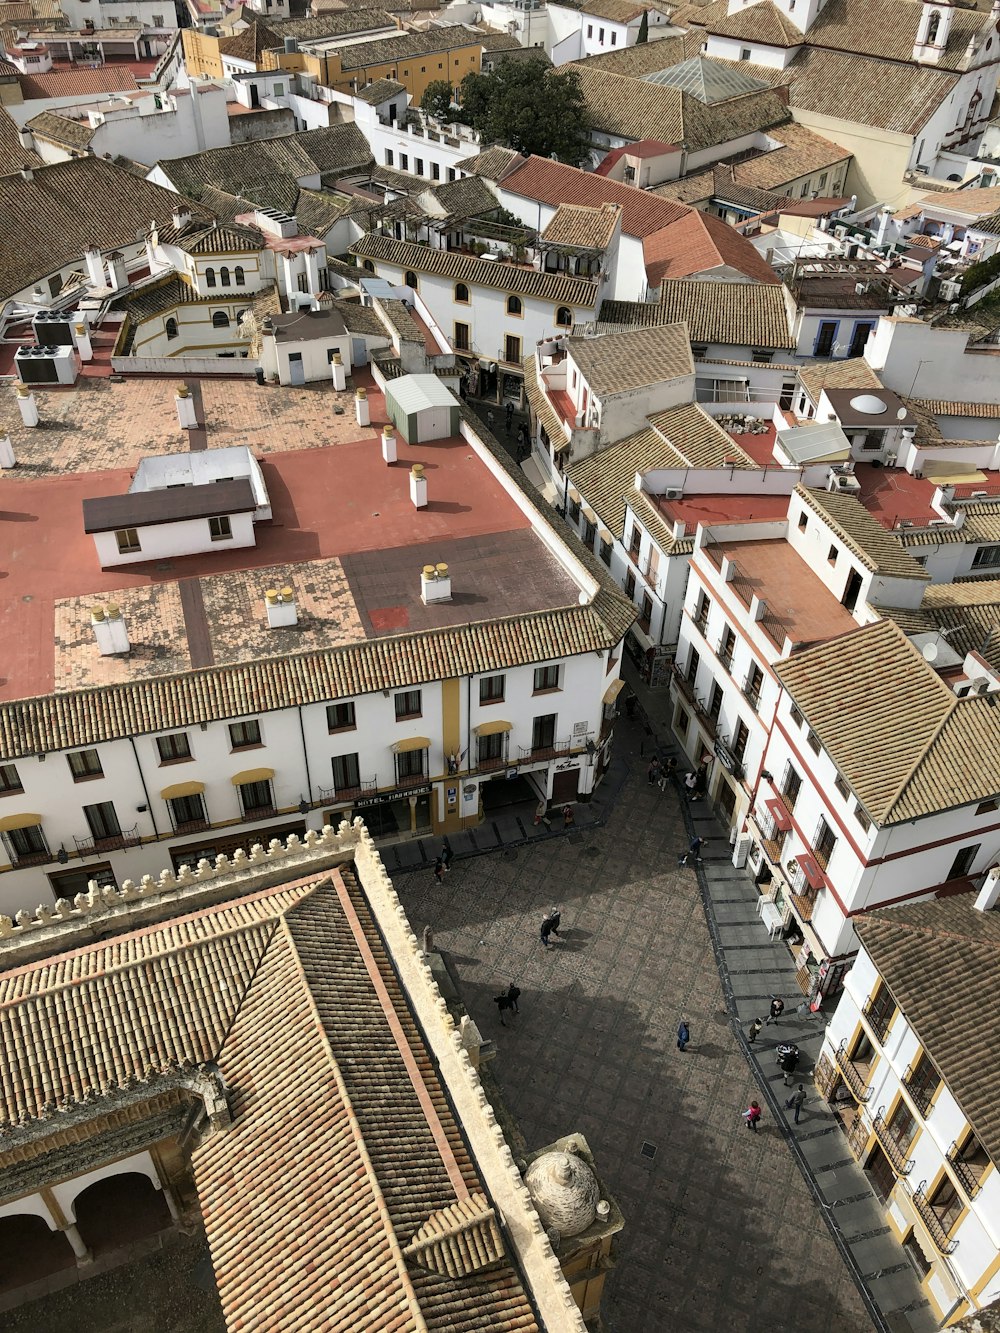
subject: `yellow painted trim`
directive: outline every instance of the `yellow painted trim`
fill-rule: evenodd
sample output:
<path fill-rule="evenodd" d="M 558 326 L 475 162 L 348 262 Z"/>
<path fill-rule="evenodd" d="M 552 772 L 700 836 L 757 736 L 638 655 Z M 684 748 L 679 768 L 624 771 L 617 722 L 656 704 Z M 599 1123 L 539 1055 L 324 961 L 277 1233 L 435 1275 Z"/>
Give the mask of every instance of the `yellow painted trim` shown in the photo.
<path fill-rule="evenodd" d="M 984 1288 L 990 1283 L 1000 1270 L 1000 1252 L 998 1252 L 984 1271 L 980 1278 L 969 1290 L 969 1296 L 976 1301 Z"/>
<path fill-rule="evenodd" d="M 160 795 L 162 799 L 167 800 L 204 793 L 204 782 L 190 781 L 171 785 L 161 790 Z"/>
<path fill-rule="evenodd" d="M 242 771 L 231 778 L 232 785 L 236 786 L 274 779 L 274 769 L 264 767 Z"/>
<path fill-rule="evenodd" d="M 39 827 L 42 823 L 42 815 L 28 813 L 5 816 L 0 821 L 0 831 L 13 831 L 31 827 Z"/>
<path fill-rule="evenodd" d="M 459 755 L 462 749 L 461 740 L 461 681 L 457 678 L 443 680 L 441 687 L 442 713 L 442 742 L 444 755 Z"/>
<path fill-rule="evenodd" d="M 624 679 L 618 678 L 609 685 L 603 696 L 603 703 L 610 704 L 615 701 L 625 685 Z"/>
<path fill-rule="evenodd" d="M 513 726 L 510 722 L 502 720 L 497 720 L 480 724 L 474 728 L 475 733 L 480 737 L 487 737 L 493 735 L 511 731 Z"/>
<path fill-rule="evenodd" d="M 396 753 L 406 753 L 424 749 L 429 749 L 431 743 L 429 738 L 425 737 L 416 736 L 399 741 L 393 744 L 391 748 Z"/>

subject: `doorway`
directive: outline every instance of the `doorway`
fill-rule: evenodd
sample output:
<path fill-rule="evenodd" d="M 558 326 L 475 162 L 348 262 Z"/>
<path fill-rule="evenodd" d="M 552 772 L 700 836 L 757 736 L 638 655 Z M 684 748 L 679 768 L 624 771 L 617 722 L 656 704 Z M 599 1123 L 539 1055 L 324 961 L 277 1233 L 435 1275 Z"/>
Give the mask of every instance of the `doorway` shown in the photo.
<path fill-rule="evenodd" d="M 857 570 L 852 569 L 848 579 L 842 599 L 842 604 L 849 612 L 853 612 L 857 604 L 863 581 Z"/>
<path fill-rule="evenodd" d="M 869 1156 L 864 1168 L 870 1179 L 877 1195 L 882 1203 L 886 1203 L 896 1183 L 896 1175 L 886 1155 L 880 1146 L 876 1145 Z"/>
<path fill-rule="evenodd" d="M 305 381 L 304 368 L 302 353 L 289 353 L 289 382 L 291 386 L 304 385 Z"/>
<path fill-rule="evenodd" d="M 838 326 L 837 322 L 831 321 L 821 321 L 812 354 L 817 357 L 831 357 L 833 350 L 836 333 Z"/>

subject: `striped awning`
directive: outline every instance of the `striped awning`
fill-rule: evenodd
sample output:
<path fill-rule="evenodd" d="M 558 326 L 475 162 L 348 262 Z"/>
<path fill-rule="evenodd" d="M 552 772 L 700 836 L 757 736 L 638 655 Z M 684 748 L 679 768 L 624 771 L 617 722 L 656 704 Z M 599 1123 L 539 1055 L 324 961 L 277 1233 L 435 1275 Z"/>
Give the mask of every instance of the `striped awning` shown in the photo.
<path fill-rule="evenodd" d="M 167 800 L 202 794 L 204 790 L 204 783 L 192 781 L 172 785 L 161 790 L 160 795 L 162 799 Z"/>
<path fill-rule="evenodd" d="M 34 813 L 26 813 L 22 814 L 12 815 L 0 819 L 0 831 L 11 831 L 31 827 L 36 827 L 42 824 L 42 816 Z"/>
<path fill-rule="evenodd" d="M 429 738 L 417 736 L 396 742 L 392 747 L 393 751 L 397 753 L 404 753 L 426 749 L 430 747 L 430 742 Z"/>
<path fill-rule="evenodd" d="M 601 540 L 608 544 L 612 544 L 614 540 L 613 536 L 609 529 L 608 529 L 602 525 L 599 530 Z"/>
<path fill-rule="evenodd" d="M 582 510 L 583 515 L 588 522 L 595 524 L 597 523 L 597 515 L 592 509 L 585 505 Z"/>
<path fill-rule="evenodd" d="M 495 720 L 481 724 L 473 729 L 479 737 L 483 737 L 506 732 L 512 731 L 512 725 L 509 721 L 501 720 Z"/>
<path fill-rule="evenodd" d="M 266 781 L 274 778 L 274 770 L 269 768 L 257 768 L 243 771 L 230 778 L 232 785 L 237 786 Z"/>
<path fill-rule="evenodd" d="M 626 682 L 622 678 L 618 678 L 609 685 L 603 696 L 603 703 L 610 704 L 614 702 L 624 687 Z"/>
<path fill-rule="evenodd" d="M 576 503 L 580 503 L 581 497 L 579 491 L 574 486 L 570 485 L 568 487 L 568 496 L 570 500 Z"/>

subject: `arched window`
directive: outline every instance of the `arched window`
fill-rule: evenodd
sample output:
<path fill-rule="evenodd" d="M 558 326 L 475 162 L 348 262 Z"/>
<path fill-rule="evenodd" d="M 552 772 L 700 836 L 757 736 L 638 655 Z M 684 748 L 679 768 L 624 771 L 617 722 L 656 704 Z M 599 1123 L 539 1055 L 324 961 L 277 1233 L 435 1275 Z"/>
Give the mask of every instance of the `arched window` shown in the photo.
<path fill-rule="evenodd" d="M 508 315 L 514 315 L 518 316 L 522 314 L 522 303 L 520 297 L 511 294 L 507 299 L 506 307 Z"/>
<path fill-rule="evenodd" d="M 416 291 L 418 287 L 418 282 L 417 275 L 412 271 L 406 271 L 404 275 L 404 284 Z"/>
<path fill-rule="evenodd" d="M 171 317 L 166 320 L 165 328 L 167 340 L 175 339 L 178 335 L 178 324 L 175 318 Z"/>
<path fill-rule="evenodd" d="M 228 267 L 223 266 L 220 271 L 220 277 L 221 285 L 226 286 L 231 285 L 230 271 Z"/>
<path fill-rule="evenodd" d="M 366 271 L 374 274 L 376 270 L 374 263 L 370 259 L 365 259 L 362 266 Z"/>
<path fill-rule="evenodd" d="M 928 44 L 935 44 L 939 31 L 941 20 L 939 12 L 933 12 L 929 20 L 926 39 Z"/>
<path fill-rule="evenodd" d="M 560 327 L 570 327 L 572 324 L 572 316 L 569 307 L 559 307 L 556 312 L 555 321 L 556 325 Z"/>
<path fill-rule="evenodd" d="M 208 288 L 213 288 L 217 286 L 216 274 L 214 268 L 208 267 L 206 270 L 206 284 Z"/>
<path fill-rule="evenodd" d="M 213 328 L 228 328 L 230 325 L 230 320 L 228 314 L 223 311 L 216 311 L 212 317 Z"/>
<path fill-rule="evenodd" d="M 456 303 L 468 304 L 470 301 L 469 290 L 466 284 L 460 282 L 455 284 L 454 299 Z"/>
<path fill-rule="evenodd" d="M 235 281 L 236 285 L 241 287 L 245 285 L 245 274 L 243 266 L 237 264 L 234 271 L 235 273 Z"/>

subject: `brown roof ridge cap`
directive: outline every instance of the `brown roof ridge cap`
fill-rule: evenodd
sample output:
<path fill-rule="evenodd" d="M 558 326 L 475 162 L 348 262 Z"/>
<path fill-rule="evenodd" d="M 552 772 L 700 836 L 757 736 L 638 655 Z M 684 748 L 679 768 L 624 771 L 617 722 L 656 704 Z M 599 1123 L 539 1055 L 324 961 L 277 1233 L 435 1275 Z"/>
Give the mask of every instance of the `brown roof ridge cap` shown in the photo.
<path fill-rule="evenodd" d="M 346 1113 L 350 1133 L 363 1166 L 398 1274 L 417 1333 L 429 1333 L 407 1268 L 403 1252 L 349 1093 L 305 973 L 299 952 L 289 926 L 288 914 L 282 914 L 277 923 L 278 928 L 287 946 L 296 972 L 299 976 L 305 1000 L 313 1016 L 315 1033 L 325 1051 L 333 1078 Z M 323 886 L 328 886 L 342 898 L 332 873 L 324 877 Z"/>

